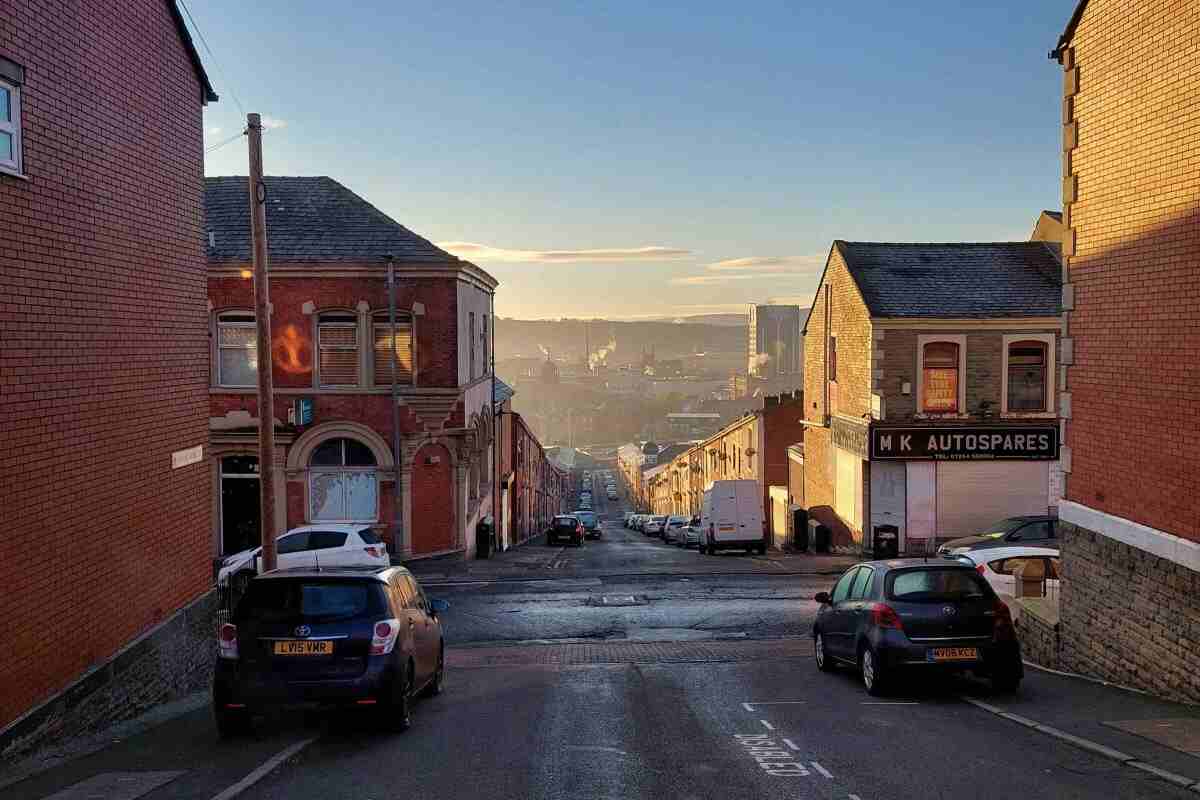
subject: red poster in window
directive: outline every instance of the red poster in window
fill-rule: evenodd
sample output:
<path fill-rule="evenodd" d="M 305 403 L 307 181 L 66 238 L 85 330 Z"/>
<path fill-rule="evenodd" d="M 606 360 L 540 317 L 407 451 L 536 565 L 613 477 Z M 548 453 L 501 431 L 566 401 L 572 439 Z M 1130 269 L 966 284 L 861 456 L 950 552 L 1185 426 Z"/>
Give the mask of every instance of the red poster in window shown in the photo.
<path fill-rule="evenodd" d="M 922 404 L 924 412 L 957 412 L 958 385 L 958 374 L 956 369 L 935 369 L 925 369 L 923 379 L 923 395 Z"/>

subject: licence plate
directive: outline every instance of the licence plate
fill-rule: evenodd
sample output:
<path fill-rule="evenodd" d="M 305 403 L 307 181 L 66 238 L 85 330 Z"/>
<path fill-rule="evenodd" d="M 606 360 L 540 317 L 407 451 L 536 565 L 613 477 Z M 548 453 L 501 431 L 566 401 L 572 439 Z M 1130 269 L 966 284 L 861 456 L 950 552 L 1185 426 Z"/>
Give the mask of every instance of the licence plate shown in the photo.
<path fill-rule="evenodd" d="M 333 651 L 333 641 L 290 640 L 274 642 L 273 651 L 275 655 L 299 656 L 310 655 L 331 655 Z"/>
<path fill-rule="evenodd" d="M 979 656 L 978 649 L 974 647 L 950 647 L 948 648 L 932 648 L 927 651 L 927 661 L 933 662 L 978 660 Z"/>

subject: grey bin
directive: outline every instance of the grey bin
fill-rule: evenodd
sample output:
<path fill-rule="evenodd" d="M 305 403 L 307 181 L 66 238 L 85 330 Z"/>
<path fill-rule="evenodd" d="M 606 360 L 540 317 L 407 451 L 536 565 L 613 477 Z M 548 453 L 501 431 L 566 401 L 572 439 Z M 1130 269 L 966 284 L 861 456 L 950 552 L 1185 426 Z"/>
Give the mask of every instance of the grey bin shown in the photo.
<path fill-rule="evenodd" d="M 895 558 L 899 555 L 899 531 L 898 526 L 886 524 L 874 526 L 873 530 L 872 555 L 874 559 L 879 560 Z"/>

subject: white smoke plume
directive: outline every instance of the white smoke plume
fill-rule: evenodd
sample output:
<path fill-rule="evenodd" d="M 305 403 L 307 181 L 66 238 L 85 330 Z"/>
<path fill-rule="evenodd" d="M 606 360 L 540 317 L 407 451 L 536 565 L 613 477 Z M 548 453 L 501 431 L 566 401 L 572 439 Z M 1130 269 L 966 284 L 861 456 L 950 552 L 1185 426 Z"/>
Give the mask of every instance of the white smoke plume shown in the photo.
<path fill-rule="evenodd" d="M 606 363 L 608 356 L 615 351 L 617 345 L 614 337 L 610 337 L 609 342 L 589 355 L 589 367 L 594 370 L 598 366 Z"/>

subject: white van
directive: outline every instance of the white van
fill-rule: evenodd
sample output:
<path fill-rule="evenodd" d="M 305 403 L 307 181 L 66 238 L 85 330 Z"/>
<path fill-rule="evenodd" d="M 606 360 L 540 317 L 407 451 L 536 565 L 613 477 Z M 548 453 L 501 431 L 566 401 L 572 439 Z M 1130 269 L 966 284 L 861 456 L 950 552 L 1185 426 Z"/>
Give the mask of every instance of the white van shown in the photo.
<path fill-rule="evenodd" d="M 766 553 L 766 541 L 763 526 L 762 494 L 758 482 L 753 480 L 717 480 L 704 492 L 701 519 L 702 536 L 699 545 L 700 553 L 714 553 L 722 549 L 734 549 L 757 550 L 761 555 Z"/>

